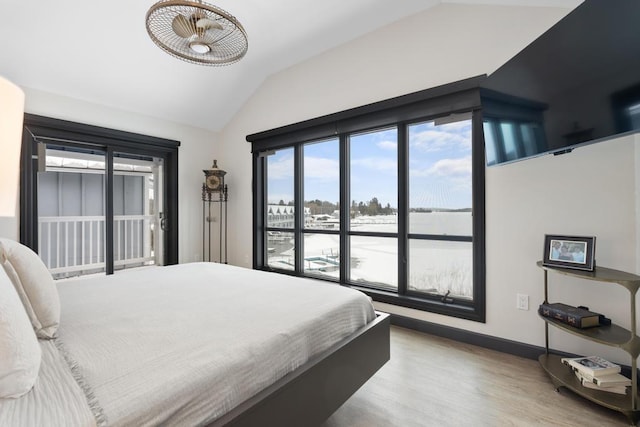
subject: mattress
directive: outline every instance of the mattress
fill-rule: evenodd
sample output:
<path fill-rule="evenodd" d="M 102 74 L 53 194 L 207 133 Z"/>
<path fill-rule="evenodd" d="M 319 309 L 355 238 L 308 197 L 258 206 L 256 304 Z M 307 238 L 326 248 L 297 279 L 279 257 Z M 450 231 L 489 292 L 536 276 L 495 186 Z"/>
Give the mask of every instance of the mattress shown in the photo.
<path fill-rule="evenodd" d="M 97 418 L 87 422 L 78 415 L 78 425 L 91 425 L 105 421 L 110 426 L 199 425 L 211 422 L 374 319 L 375 315 L 370 299 L 360 292 L 334 284 L 212 263 L 194 263 L 117 273 L 112 275 L 58 283 L 62 311 L 57 347 L 61 355 L 54 357 L 59 369 L 61 359 L 74 368 L 73 375 L 80 383 L 90 409 Z M 47 399 L 55 405 L 58 398 Z"/>

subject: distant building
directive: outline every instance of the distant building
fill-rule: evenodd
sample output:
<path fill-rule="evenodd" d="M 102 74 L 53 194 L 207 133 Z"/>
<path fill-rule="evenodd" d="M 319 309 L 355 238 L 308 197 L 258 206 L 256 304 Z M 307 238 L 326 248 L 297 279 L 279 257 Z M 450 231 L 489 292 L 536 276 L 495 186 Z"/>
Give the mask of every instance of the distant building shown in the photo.
<path fill-rule="evenodd" d="M 293 228 L 295 219 L 295 209 L 293 206 L 283 205 L 268 205 L 267 216 L 267 227 L 289 228 Z M 311 221 L 311 214 L 309 208 L 304 208 L 305 223 Z"/>

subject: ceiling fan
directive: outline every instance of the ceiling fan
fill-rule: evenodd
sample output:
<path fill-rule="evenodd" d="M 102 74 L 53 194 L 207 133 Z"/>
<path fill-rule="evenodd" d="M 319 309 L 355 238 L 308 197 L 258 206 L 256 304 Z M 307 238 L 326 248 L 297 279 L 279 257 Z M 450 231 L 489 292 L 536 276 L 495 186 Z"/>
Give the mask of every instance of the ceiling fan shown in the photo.
<path fill-rule="evenodd" d="M 146 25 L 147 31 L 153 42 L 166 52 L 178 58 L 188 62 L 205 65 L 227 65 L 238 61 L 247 53 L 248 43 L 246 32 L 237 19 L 225 11 L 215 6 L 199 1 L 161 0 L 152 6 L 146 14 Z"/>

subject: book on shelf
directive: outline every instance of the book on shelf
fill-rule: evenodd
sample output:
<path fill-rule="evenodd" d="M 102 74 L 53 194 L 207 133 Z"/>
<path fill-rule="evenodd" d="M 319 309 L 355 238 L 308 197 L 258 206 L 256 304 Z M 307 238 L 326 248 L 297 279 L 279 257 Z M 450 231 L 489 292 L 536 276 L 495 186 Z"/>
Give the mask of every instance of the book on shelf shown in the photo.
<path fill-rule="evenodd" d="M 584 387 L 596 390 L 613 393 L 620 394 L 626 394 L 627 390 L 627 386 L 630 385 L 630 379 L 628 385 L 616 384 L 611 384 L 606 386 L 598 384 L 591 380 L 590 380 L 579 371 L 577 370 L 573 370 L 576 376 Z M 626 377 L 621 376 L 625 379 Z"/>
<path fill-rule="evenodd" d="M 575 307 L 561 303 L 553 303 L 543 302 L 539 307 L 539 314 L 545 317 L 552 318 L 559 321 L 578 328 L 586 328 L 598 326 L 600 325 L 600 314 L 593 312 L 581 307 Z"/>
<path fill-rule="evenodd" d="M 576 369 L 571 367 L 576 374 L 580 378 L 593 383 L 601 387 L 622 386 L 631 386 L 631 379 L 628 378 L 618 373 L 601 375 L 595 377 L 586 373 L 581 372 Z"/>
<path fill-rule="evenodd" d="M 587 357 L 569 358 L 562 358 L 561 361 L 570 366 L 576 370 L 593 378 L 598 378 L 607 375 L 620 373 L 621 368 L 620 366 L 601 357 L 597 356 L 585 356 Z"/>

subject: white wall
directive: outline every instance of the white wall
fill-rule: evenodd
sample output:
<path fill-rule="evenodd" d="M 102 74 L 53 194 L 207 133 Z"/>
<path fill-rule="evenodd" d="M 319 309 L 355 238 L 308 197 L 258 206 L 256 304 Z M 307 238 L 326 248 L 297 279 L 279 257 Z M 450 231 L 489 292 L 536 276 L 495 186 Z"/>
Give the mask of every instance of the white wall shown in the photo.
<path fill-rule="evenodd" d="M 493 71 L 567 13 L 567 9 L 446 4 L 403 20 L 270 77 L 221 133 L 222 157 L 230 190 L 230 263 L 250 266 L 252 249 L 251 212 L 251 165 L 250 144 L 244 141 L 246 135 Z M 581 148 L 570 154 L 556 157 L 548 156 L 488 169 L 486 178 L 487 248 L 487 322 L 483 324 L 389 305 L 377 304 L 383 310 L 533 345 L 544 345 L 543 323 L 534 311 L 543 298 L 542 272 L 534 263 L 542 257 L 543 234 L 597 235 L 597 263 L 620 269 L 634 270 L 636 266 L 635 183 L 634 145 L 632 137 Z M 552 276 L 552 298 L 569 303 L 582 304 L 604 313 L 623 324 L 629 321 L 627 293 L 622 289 Z M 564 350 L 579 353 L 595 352 L 629 364 L 622 353 L 609 353 L 590 343 L 552 332 L 552 345 Z M 516 292 L 530 295 L 530 311 L 516 310 Z"/>
<path fill-rule="evenodd" d="M 179 187 L 178 191 L 179 203 L 179 262 L 188 262 L 201 259 L 202 223 L 201 187 L 203 180 L 202 170 L 210 167 L 214 157 L 217 135 L 211 132 L 131 113 L 126 111 L 93 104 L 29 88 L 23 88 L 26 95 L 25 111 L 28 113 L 131 132 L 181 141 L 178 157 Z M 0 236 L 18 239 L 18 223 L 16 218 L 2 218 L 0 225 Z"/>
<path fill-rule="evenodd" d="M 11 238 L 9 239 L 18 240 L 19 238 L 19 224 L 17 216 L 0 216 L 0 237 Z"/>
<path fill-rule="evenodd" d="M 230 260 L 233 264 L 249 265 L 253 248 L 245 242 L 251 242 L 251 167 L 250 145 L 244 138 L 249 134 L 390 98 L 481 74 L 488 73 L 496 69 L 567 13 L 566 9 L 475 6 L 447 4 L 410 17 L 269 77 L 221 133 L 222 159 L 228 174 L 226 178 L 233 196 L 229 205 L 231 221 Z"/>

